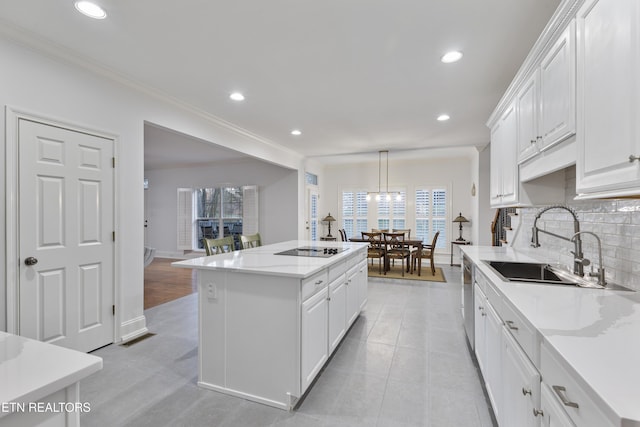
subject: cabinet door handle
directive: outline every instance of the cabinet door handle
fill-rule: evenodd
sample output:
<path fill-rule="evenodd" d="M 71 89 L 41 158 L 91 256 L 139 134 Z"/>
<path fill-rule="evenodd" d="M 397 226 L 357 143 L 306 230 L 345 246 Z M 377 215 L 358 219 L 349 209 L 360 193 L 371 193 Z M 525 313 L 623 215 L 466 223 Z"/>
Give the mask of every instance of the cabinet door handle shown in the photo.
<path fill-rule="evenodd" d="M 316 286 L 322 284 L 323 282 L 323 280 L 319 280 L 315 282 L 315 284 Z"/>
<path fill-rule="evenodd" d="M 535 144 L 536 142 L 535 138 L 534 140 L 533 138 L 530 142 L 531 144 Z"/>
<path fill-rule="evenodd" d="M 577 403 L 569 401 L 565 395 L 566 389 L 564 386 L 561 386 L 553 385 L 552 388 L 565 406 L 567 406 L 575 408 L 579 408 L 579 406 Z"/>
<path fill-rule="evenodd" d="M 524 396 L 528 395 L 532 395 L 532 391 L 530 389 L 526 389 L 524 386 L 522 389 L 522 393 Z"/>
<path fill-rule="evenodd" d="M 518 327 L 514 326 L 514 321 L 509 320 L 505 321 L 505 322 L 508 328 L 512 330 L 518 330 Z"/>
<path fill-rule="evenodd" d="M 535 417 L 540 416 L 544 416 L 543 410 L 538 409 L 534 408 L 533 411 L 534 418 Z"/>
<path fill-rule="evenodd" d="M 635 161 L 640 160 L 640 156 L 638 156 L 630 155 L 629 158 L 628 157 L 630 163 L 634 162 Z"/>

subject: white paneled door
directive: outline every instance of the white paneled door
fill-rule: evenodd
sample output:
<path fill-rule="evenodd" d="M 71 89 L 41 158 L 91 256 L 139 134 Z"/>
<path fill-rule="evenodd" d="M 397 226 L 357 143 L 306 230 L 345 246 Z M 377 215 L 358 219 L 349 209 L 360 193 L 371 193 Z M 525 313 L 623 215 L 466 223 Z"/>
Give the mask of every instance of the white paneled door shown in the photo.
<path fill-rule="evenodd" d="M 19 258 L 20 262 L 19 295 L 19 333 L 24 336 L 82 351 L 89 351 L 113 342 L 114 324 L 113 306 L 114 296 L 114 218 L 113 211 L 114 189 L 114 141 L 109 139 L 20 118 L 18 125 L 19 185 Z"/>

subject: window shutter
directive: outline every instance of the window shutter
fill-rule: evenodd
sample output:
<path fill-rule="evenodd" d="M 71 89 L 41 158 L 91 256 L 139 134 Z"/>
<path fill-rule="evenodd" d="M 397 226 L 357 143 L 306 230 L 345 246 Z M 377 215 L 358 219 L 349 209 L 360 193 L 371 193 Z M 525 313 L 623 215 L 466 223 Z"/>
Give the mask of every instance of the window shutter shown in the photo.
<path fill-rule="evenodd" d="M 258 186 L 243 186 L 243 234 L 247 235 L 254 234 L 259 232 L 259 207 Z"/>
<path fill-rule="evenodd" d="M 193 212 L 193 190 L 189 188 L 178 188 L 177 193 L 177 249 L 182 250 L 189 250 L 193 249 L 193 223 L 194 219 Z"/>

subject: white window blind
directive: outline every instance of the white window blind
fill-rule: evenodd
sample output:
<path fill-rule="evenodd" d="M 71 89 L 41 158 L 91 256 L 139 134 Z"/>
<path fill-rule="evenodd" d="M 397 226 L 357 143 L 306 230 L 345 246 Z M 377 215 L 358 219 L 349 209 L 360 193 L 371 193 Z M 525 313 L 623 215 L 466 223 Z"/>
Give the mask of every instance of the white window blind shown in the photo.
<path fill-rule="evenodd" d="M 194 211 L 193 206 L 193 190 L 190 188 L 177 188 L 177 248 L 183 250 L 189 250 L 193 249 Z"/>
<path fill-rule="evenodd" d="M 368 205 L 366 199 L 366 192 L 362 191 L 342 191 L 342 228 L 346 231 L 347 238 L 356 237 L 361 237 L 361 232 L 368 231 L 367 226 Z"/>
<path fill-rule="evenodd" d="M 259 207 L 258 186 L 243 186 L 243 234 L 249 235 L 254 234 L 259 232 Z"/>
<path fill-rule="evenodd" d="M 435 248 L 445 248 L 448 240 L 447 232 L 448 224 L 447 220 L 448 214 L 447 210 L 448 202 L 448 195 L 446 189 L 438 188 L 422 188 L 416 190 L 415 210 L 416 222 L 416 236 L 424 242 L 430 244 L 436 232 L 440 230 L 440 234 Z"/>

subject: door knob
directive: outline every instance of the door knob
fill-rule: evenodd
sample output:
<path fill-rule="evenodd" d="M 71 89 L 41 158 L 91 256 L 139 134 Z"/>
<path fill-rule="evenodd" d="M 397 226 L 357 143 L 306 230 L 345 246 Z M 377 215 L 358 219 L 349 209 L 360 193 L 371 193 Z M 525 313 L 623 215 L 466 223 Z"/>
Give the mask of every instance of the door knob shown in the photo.
<path fill-rule="evenodd" d="M 38 262 L 37 258 L 33 257 L 29 257 L 25 259 L 24 263 L 28 266 L 32 266 L 38 263 Z"/>

